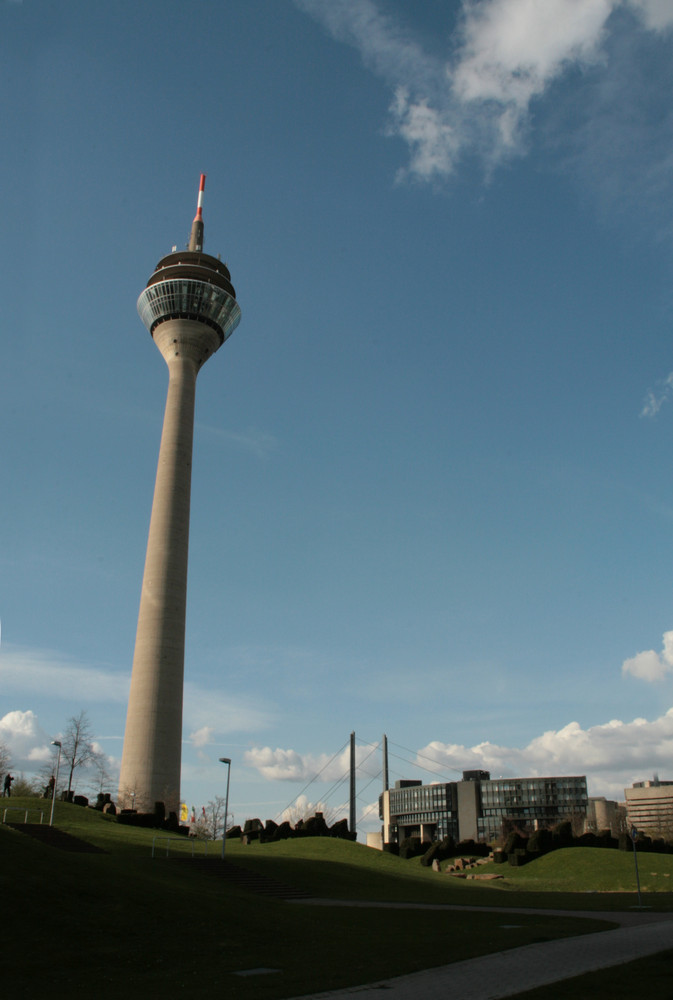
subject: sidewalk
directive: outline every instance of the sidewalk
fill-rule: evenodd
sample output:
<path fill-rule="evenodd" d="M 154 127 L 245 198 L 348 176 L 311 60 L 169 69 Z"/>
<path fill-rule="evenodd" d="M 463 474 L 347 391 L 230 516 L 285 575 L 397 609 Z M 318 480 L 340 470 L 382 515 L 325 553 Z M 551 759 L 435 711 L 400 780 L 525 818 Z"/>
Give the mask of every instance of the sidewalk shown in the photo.
<path fill-rule="evenodd" d="M 623 925 L 614 930 L 526 946 L 387 980 L 330 992 L 307 995 L 294 1000 L 338 1000 L 355 997 L 359 1000 L 381 1000 L 383 989 L 387 1000 L 456 1000 L 498 1000 L 535 988 L 593 971 L 629 962 L 673 947 L 673 913 L 604 913 L 584 911 L 573 912 L 573 916 L 608 920 Z M 522 913 L 560 913 L 564 911 L 501 910 L 497 912 Z M 334 905 L 334 901 L 314 900 L 312 905 Z M 381 904 L 342 903 L 346 905 L 376 906 Z M 414 904 L 408 908 L 420 908 L 424 904 Z"/>

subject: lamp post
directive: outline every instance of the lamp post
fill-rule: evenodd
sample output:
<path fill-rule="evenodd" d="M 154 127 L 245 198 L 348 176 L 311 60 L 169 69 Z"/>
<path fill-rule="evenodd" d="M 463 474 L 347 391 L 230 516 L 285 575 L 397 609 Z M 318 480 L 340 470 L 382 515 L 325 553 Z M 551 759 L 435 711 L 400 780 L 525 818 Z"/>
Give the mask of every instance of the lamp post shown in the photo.
<path fill-rule="evenodd" d="M 640 884 L 637 858 L 636 845 L 638 832 L 634 825 L 631 829 L 630 834 L 633 845 L 635 870 L 637 886 L 638 900 L 638 909 L 642 909 Z"/>
<path fill-rule="evenodd" d="M 51 745 L 57 746 L 58 748 L 57 766 L 56 771 L 55 781 L 52 793 L 52 801 L 49 826 L 53 825 L 55 798 L 59 774 L 60 760 L 62 745 L 60 741 L 52 741 Z"/>
<path fill-rule="evenodd" d="M 219 758 L 220 762 L 227 764 L 228 768 L 227 775 L 227 780 L 225 800 L 225 809 L 223 833 L 222 844 L 222 860 L 225 856 L 226 836 L 227 827 L 228 809 L 229 788 L 231 768 L 231 758 L 222 757 L 224 758 Z"/>

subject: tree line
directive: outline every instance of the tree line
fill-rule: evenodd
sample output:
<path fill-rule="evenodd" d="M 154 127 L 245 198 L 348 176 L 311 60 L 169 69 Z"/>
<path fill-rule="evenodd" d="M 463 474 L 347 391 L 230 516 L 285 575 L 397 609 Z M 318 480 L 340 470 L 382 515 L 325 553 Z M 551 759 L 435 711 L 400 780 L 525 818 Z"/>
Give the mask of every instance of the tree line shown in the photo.
<path fill-rule="evenodd" d="M 56 739 L 61 744 L 59 774 L 56 795 L 67 793 L 69 798 L 74 793 L 76 782 L 86 776 L 87 786 L 97 792 L 109 791 L 112 783 L 112 777 L 108 769 L 106 756 L 96 745 L 92 728 L 87 712 L 83 710 L 69 719 L 62 733 Z M 53 742 L 50 746 L 50 756 L 31 779 L 22 774 L 13 776 L 10 793 L 15 796 L 44 795 L 49 787 L 50 778 L 56 778 L 59 749 Z M 3 784 L 6 775 L 11 774 L 12 756 L 7 744 L 0 743 L 0 777 Z"/>

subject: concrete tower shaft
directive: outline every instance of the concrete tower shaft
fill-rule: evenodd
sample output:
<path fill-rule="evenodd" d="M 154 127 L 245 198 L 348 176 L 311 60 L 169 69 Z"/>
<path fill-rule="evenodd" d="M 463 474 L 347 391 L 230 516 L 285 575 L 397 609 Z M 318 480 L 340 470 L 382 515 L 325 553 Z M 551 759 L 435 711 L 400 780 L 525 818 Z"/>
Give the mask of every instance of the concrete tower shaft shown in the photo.
<path fill-rule="evenodd" d="M 191 249 L 182 253 L 176 251 L 161 259 L 138 301 L 138 311 L 168 366 L 169 380 L 143 579 L 118 795 L 122 806 L 134 806 L 139 812 L 152 812 L 156 802 L 162 801 L 170 813 L 179 810 L 185 629 L 192 454 L 196 379 L 200 368 L 236 328 L 241 317 L 228 269 L 216 258 Z M 196 223 L 200 217 L 201 185 Z"/>

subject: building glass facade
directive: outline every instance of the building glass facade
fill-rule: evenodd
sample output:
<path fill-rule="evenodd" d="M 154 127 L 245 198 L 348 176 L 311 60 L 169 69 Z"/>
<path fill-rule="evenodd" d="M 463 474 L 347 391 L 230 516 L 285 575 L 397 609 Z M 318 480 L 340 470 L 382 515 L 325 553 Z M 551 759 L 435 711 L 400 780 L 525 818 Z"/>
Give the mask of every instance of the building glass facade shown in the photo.
<path fill-rule="evenodd" d="M 460 840 L 494 841 L 514 828 L 529 832 L 554 825 L 567 818 L 585 819 L 588 801 L 586 776 L 579 776 L 491 779 L 488 772 L 464 772 L 464 781 L 424 785 L 419 781 L 399 781 L 394 788 L 383 793 L 380 802 L 380 817 L 384 822 L 383 841 L 400 843 L 405 837 L 417 836 L 426 841 L 440 840 L 447 836 Z"/>
<path fill-rule="evenodd" d="M 477 822 L 479 840 L 490 841 L 498 837 L 508 827 L 529 831 L 550 827 L 567 818 L 586 816 L 588 798 L 586 777 L 582 776 L 487 780 L 480 782 L 480 815 Z"/>
<path fill-rule="evenodd" d="M 424 785 L 420 782 L 400 781 L 389 792 L 389 805 L 391 817 L 391 830 L 396 841 L 411 836 L 417 836 L 425 840 L 440 840 L 447 836 L 456 838 L 458 829 L 455 783 Z"/>

